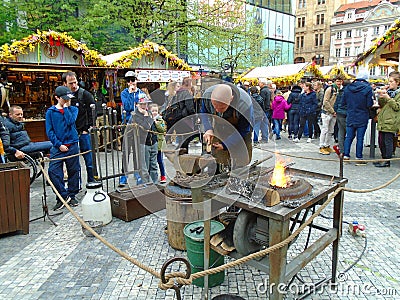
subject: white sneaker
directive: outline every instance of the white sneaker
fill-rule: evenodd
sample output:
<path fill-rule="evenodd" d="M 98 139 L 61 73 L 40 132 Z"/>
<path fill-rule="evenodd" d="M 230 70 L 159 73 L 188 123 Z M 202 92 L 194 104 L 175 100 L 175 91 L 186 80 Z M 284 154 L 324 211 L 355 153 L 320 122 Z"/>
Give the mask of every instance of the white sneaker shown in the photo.
<path fill-rule="evenodd" d="M 307 141 L 307 143 L 311 143 L 312 139 L 310 138 L 308 138 Z"/>
<path fill-rule="evenodd" d="M 298 143 L 299 141 L 299 139 L 298 138 L 294 138 L 293 141 L 293 142 Z"/>
<path fill-rule="evenodd" d="M 198 142 L 194 143 L 194 146 L 197 147 L 201 147 L 202 145 L 202 143 L 201 142 Z"/>

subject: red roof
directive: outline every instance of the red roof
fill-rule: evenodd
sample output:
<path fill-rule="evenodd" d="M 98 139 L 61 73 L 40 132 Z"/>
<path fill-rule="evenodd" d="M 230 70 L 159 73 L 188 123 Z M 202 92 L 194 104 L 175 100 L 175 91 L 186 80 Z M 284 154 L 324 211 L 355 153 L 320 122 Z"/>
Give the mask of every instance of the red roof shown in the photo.
<path fill-rule="evenodd" d="M 358 2 L 341 5 L 336 12 L 337 13 L 341 12 L 345 12 L 346 10 L 353 9 L 368 8 L 372 8 L 378 5 L 383 0 L 372 0 L 368 1 L 360 1 Z M 387 2 L 394 3 L 398 2 L 398 0 L 390 0 Z"/>

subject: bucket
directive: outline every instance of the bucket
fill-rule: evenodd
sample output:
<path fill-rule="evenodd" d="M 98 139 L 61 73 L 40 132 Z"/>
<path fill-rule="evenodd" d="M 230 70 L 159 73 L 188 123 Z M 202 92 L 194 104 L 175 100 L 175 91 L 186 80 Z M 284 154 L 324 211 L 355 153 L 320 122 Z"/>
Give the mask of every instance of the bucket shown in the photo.
<path fill-rule="evenodd" d="M 184 231 L 187 253 L 188 259 L 190 263 L 192 269 L 192 273 L 196 273 L 204 270 L 204 230 L 200 230 L 204 227 L 204 221 L 199 221 L 197 222 L 191 223 L 185 226 Z M 224 257 L 210 248 L 209 268 L 217 267 L 224 264 Z M 213 287 L 223 283 L 225 275 L 224 270 L 215 274 L 209 275 L 209 287 Z M 210 237 L 225 229 L 222 223 L 212 220 L 211 221 Z M 193 284 L 199 287 L 204 287 L 204 277 L 203 277 L 193 280 Z"/>
<path fill-rule="evenodd" d="M 82 214 L 85 221 L 89 220 L 94 221 L 101 221 L 105 225 L 111 222 L 112 220 L 111 204 L 109 196 L 101 189 L 101 182 L 92 182 L 86 184 L 87 192 L 82 201 Z"/>

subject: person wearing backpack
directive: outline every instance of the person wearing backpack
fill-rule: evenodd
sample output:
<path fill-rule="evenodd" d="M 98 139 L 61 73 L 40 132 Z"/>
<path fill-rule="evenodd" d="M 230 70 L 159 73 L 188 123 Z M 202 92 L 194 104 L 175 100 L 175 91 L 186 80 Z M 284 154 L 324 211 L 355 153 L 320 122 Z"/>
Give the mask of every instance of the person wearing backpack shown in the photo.
<path fill-rule="evenodd" d="M 89 151 L 88 153 L 82 154 L 85 162 L 87 174 L 87 182 L 95 182 L 93 164 L 93 159 L 91 151 L 92 149 L 91 140 L 89 132 L 89 128 L 90 128 L 94 125 L 93 122 L 91 104 L 95 104 L 93 96 L 90 92 L 80 87 L 79 87 L 76 74 L 77 73 L 70 71 L 67 72 L 63 73 L 62 77 L 63 85 L 69 88 L 72 92 L 75 98 L 72 98 L 71 105 L 78 108 L 78 115 L 76 119 L 76 128 L 78 132 L 79 138 L 79 144 L 80 152 L 85 152 Z"/>
<path fill-rule="evenodd" d="M 253 143 L 257 144 L 258 142 L 264 143 L 268 143 L 268 121 L 267 117 L 265 113 L 264 103 L 264 99 L 260 95 L 257 87 L 253 85 L 250 89 L 250 94 L 252 99 L 254 110 L 254 118 L 253 139 Z M 259 142 L 259 133 L 261 129 L 262 138 Z"/>

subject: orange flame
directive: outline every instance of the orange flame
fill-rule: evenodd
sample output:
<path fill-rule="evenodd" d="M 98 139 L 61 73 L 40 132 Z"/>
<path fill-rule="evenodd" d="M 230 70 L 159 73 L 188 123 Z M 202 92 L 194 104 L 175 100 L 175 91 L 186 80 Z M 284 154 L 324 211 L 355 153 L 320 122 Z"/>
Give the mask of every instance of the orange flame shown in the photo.
<path fill-rule="evenodd" d="M 285 167 L 284 162 L 280 161 L 277 161 L 272 175 L 270 184 L 273 186 L 284 188 L 287 187 L 288 182 L 290 179 L 290 177 L 285 175 Z"/>

